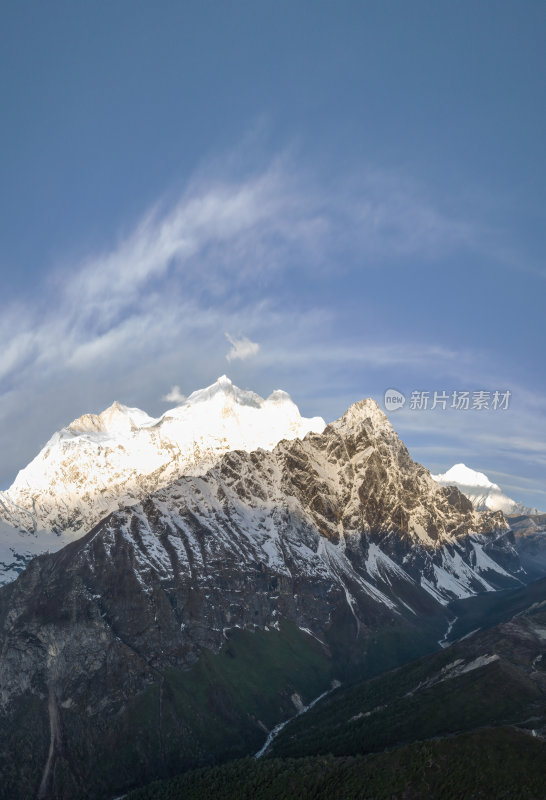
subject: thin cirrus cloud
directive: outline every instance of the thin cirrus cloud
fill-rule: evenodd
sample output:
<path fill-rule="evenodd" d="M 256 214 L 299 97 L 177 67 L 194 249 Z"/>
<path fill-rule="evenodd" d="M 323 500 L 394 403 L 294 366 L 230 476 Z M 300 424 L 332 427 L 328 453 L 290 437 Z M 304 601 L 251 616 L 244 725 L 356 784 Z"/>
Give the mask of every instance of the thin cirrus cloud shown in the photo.
<path fill-rule="evenodd" d="M 175 286 L 177 299 L 191 306 L 206 279 L 219 281 L 217 261 L 214 257 L 215 247 L 238 258 L 233 263 L 239 262 L 249 247 L 255 253 L 255 242 L 280 233 L 286 221 L 279 212 L 282 193 L 278 177 L 267 172 L 257 178 L 244 182 L 191 188 L 172 209 L 163 215 L 156 209 L 148 214 L 132 233 L 110 251 L 89 259 L 74 269 L 59 272 L 53 281 L 53 302 L 4 309 L 2 331 L 4 344 L 0 358 L 0 377 L 6 378 L 11 373 L 28 367 L 57 369 L 61 366 L 78 367 L 87 366 L 153 330 L 153 318 L 163 305 L 168 310 L 173 298 L 171 272 L 184 286 Z"/>
<path fill-rule="evenodd" d="M 150 317 L 162 304 L 168 309 L 173 297 L 179 302 L 201 306 L 204 312 L 206 306 L 200 298 L 206 289 L 213 305 L 229 305 L 234 286 L 259 290 L 273 273 L 285 269 L 328 269 L 333 262 L 339 270 L 338 243 L 365 256 L 392 258 L 410 252 L 430 253 L 444 241 L 458 240 L 465 247 L 477 234 L 471 227 L 443 216 L 403 181 L 397 186 L 391 176 L 382 184 L 377 175 L 338 191 L 338 196 L 299 175 L 280 159 L 262 173 L 237 181 L 194 181 L 173 207 L 163 212 L 158 204 L 118 245 L 67 270 L 60 271 L 50 280 L 51 302 L 5 310 L 4 345 L 0 359 L 0 377 L 29 368 L 57 370 L 60 366 L 75 367 L 90 366 L 156 327 Z"/>
<path fill-rule="evenodd" d="M 236 360 L 244 360 L 257 354 L 260 349 L 260 345 L 244 336 L 237 338 L 232 336 L 228 333 L 224 334 L 232 346 L 231 347 L 226 356 L 227 361 L 230 362 Z"/>

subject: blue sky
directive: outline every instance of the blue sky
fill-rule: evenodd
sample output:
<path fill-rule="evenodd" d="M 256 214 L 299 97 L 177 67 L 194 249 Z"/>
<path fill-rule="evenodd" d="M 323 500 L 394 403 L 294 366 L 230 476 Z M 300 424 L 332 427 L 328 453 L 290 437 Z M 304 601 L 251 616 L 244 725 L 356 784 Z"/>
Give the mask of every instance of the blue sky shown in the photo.
<path fill-rule="evenodd" d="M 115 399 L 157 415 L 169 406 L 162 398 L 176 385 L 184 395 L 227 372 L 237 384 L 267 394 L 277 387 L 289 391 L 304 413 L 334 419 L 363 395 L 381 399 L 391 385 L 402 391 L 511 390 L 508 411 L 397 411 L 391 419 L 414 457 L 436 472 L 460 460 L 486 473 L 515 498 L 546 509 L 545 341 L 545 115 L 544 104 L 546 6 L 541 2 L 395 2 L 347 1 L 147 2 L 118 0 L 88 4 L 26 2 L 3 4 L 0 38 L 1 313 L 0 318 L 0 486 L 6 487 L 55 430 L 86 411 L 100 411 Z M 240 357 L 226 360 L 235 340 Z"/>

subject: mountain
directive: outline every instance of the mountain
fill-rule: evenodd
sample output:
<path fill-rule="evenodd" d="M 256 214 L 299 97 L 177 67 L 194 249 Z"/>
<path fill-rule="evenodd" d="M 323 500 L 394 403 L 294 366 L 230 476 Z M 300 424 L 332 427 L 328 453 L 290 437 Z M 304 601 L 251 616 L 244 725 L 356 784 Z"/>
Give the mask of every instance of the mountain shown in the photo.
<path fill-rule="evenodd" d="M 501 511 L 509 516 L 509 523 L 514 533 L 514 542 L 522 565 L 527 575 L 527 580 L 533 580 L 546 574 L 546 515 L 541 513 L 535 508 L 528 508 L 506 496 L 497 484 L 493 483 L 482 473 L 473 470 L 462 464 L 457 464 L 445 473 L 431 476 L 443 486 L 455 485 L 472 503 L 477 510 L 492 511 Z"/>
<path fill-rule="evenodd" d="M 173 796 L 192 800 L 209 796 L 225 800 L 232 797 L 271 800 L 294 796 L 319 800 L 342 800 L 408 798 L 427 800 L 435 798 L 525 798 L 535 800 L 543 797 L 546 777 L 546 670 L 544 643 L 546 636 L 546 578 L 511 592 L 499 602 L 499 613 L 513 609 L 504 622 L 486 631 L 466 637 L 442 651 L 427 656 L 374 679 L 337 688 L 284 726 L 261 758 L 238 760 L 218 767 L 189 772 L 170 781 L 163 781 L 128 794 L 128 800 L 162 800 Z"/>
<path fill-rule="evenodd" d="M 518 516 L 510 517 L 510 525 L 514 533 L 514 543 L 519 555 L 522 566 L 531 580 L 536 579 L 546 574 L 546 514 L 537 514 L 532 516 L 523 514 Z"/>
<path fill-rule="evenodd" d="M 9 525 L 0 518 L 0 586 L 13 580 L 20 574 L 33 557 L 45 552 L 55 552 L 67 543 L 67 537 L 42 530 L 39 535 L 32 534 Z"/>
<path fill-rule="evenodd" d="M 99 798 L 155 777 L 257 750 L 269 729 L 328 687 L 333 678 L 344 680 L 356 670 L 369 675 L 435 648 L 447 624 L 444 607 L 452 599 L 517 584 L 521 572 L 511 533 L 502 512 L 479 514 L 455 487 L 441 487 L 410 455 L 375 402 L 364 399 L 320 433 L 278 443 L 272 450 L 226 452 L 207 472 L 180 477 L 143 499 L 106 516 L 87 534 L 56 553 L 35 558 L 16 581 L 0 589 L 0 771 L 4 778 L 1 798 Z"/>
<path fill-rule="evenodd" d="M 505 622 L 488 630 L 464 637 L 446 649 L 415 661 L 389 673 L 357 685 L 339 688 L 301 717 L 295 719 L 286 726 L 272 744 L 271 754 L 291 757 L 312 754 L 351 755 L 377 751 L 417 740 L 425 740 L 483 728 L 510 725 L 532 736 L 546 739 L 546 669 L 544 643 L 546 639 L 546 578 L 520 591 L 529 595 L 527 606 Z"/>
<path fill-rule="evenodd" d="M 431 476 L 443 486 L 456 486 L 465 496 L 469 498 L 476 509 L 482 511 L 500 511 L 509 515 L 518 515 L 522 514 L 533 515 L 541 513 L 536 509 L 524 506 L 505 495 L 499 486 L 488 479 L 486 475 L 467 467 L 464 463 L 459 463 L 450 468 L 447 472 Z"/>
<path fill-rule="evenodd" d="M 277 390 L 265 400 L 255 393 L 238 389 L 225 375 L 210 386 L 195 392 L 185 401 L 156 419 L 137 408 L 129 408 L 116 402 L 100 414 L 86 414 L 55 434 L 28 466 L 19 472 L 11 487 L 0 495 L 0 584 L 13 579 L 35 553 L 56 550 L 85 533 L 111 512 L 121 507 L 135 503 L 181 476 L 203 474 L 226 452 L 236 449 L 250 451 L 259 448 L 271 449 L 282 439 L 290 440 L 312 431 L 321 432 L 326 425 L 321 418 L 304 419 L 287 393 Z"/>

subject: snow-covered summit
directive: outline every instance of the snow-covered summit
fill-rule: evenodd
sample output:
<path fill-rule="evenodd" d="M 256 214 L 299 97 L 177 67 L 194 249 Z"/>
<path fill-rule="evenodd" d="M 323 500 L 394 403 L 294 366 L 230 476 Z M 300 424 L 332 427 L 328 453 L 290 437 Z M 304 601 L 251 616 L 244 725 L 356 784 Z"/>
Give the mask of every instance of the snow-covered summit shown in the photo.
<path fill-rule="evenodd" d="M 202 475 L 225 452 L 237 449 L 249 451 L 261 448 L 270 450 L 282 439 L 302 438 L 309 432 L 322 432 L 326 424 L 321 417 L 304 418 L 286 391 L 276 390 L 266 400 L 253 392 L 238 388 L 224 375 L 210 386 L 194 392 L 179 405 L 155 419 L 139 408 L 131 408 L 116 402 L 100 414 L 85 414 L 54 434 L 30 464 L 19 472 L 11 487 L 0 495 L 0 518 L 14 527 L 28 532 L 40 530 L 63 532 L 75 535 L 85 532 L 102 518 L 119 507 L 132 504 L 183 475 Z"/>
<path fill-rule="evenodd" d="M 507 496 L 498 485 L 489 480 L 485 474 L 467 467 L 464 463 L 458 463 L 442 474 L 432 475 L 433 479 L 445 486 L 450 485 L 455 486 L 470 499 L 476 509 L 482 511 L 501 511 L 507 514 L 538 514 L 537 509 L 526 507 Z"/>
<path fill-rule="evenodd" d="M 221 375 L 211 386 L 195 391 L 185 400 L 178 407 L 190 406 L 198 403 L 207 402 L 215 398 L 219 397 L 224 401 L 229 398 L 236 404 L 260 407 L 265 401 L 257 394 L 249 390 L 243 390 L 233 384 L 231 380 L 225 375 Z"/>
<path fill-rule="evenodd" d="M 240 449 L 251 450 L 260 447 L 271 450 L 281 438 L 301 438 L 309 432 L 322 432 L 326 424 L 321 417 L 302 418 L 298 408 L 288 393 L 278 389 L 265 399 L 252 391 L 239 389 L 227 376 L 223 375 L 211 386 L 194 392 L 179 405 L 163 414 L 156 423 L 162 430 L 177 439 L 181 436 L 185 439 L 190 426 L 206 432 L 209 436 L 216 432 L 230 443 L 233 438 L 234 444 L 224 449 Z"/>
<path fill-rule="evenodd" d="M 433 477 L 440 482 L 453 482 L 449 485 L 462 484 L 469 486 L 490 487 L 500 488 L 489 480 L 485 474 L 472 469 L 468 467 L 463 463 L 458 463 L 451 467 L 447 472 Z"/>
<path fill-rule="evenodd" d="M 60 434 L 90 434 L 94 433 L 105 434 L 128 434 L 133 430 L 153 424 L 157 421 L 146 413 L 137 408 L 130 408 L 116 401 L 112 405 L 100 414 L 86 414 L 75 420 L 66 428 Z"/>
<path fill-rule="evenodd" d="M 352 404 L 342 417 L 331 424 L 334 429 L 340 433 L 344 433 L 350 430 L 364 420 L 369 420 L 377 431 L 387 431 L 395 435 L 391 424 L 388 418 L 373 399 L 369 398 L 365 398 Z"/>

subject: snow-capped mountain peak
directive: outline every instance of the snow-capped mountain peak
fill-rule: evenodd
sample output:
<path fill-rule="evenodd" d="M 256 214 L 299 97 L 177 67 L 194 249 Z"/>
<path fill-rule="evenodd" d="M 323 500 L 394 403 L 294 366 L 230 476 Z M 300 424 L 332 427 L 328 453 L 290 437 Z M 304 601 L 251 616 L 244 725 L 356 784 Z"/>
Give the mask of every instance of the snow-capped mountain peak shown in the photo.
<path fill-rule="evenodd" d="M 86 531 L 109 513 L 124 505 L 130 505 L 183 475 L 201 475 L 228 451 L 237 449 L 249 451 L 261 448 L 270 450 L 282 439 L 302 438 L 309 432 L 322 432 L 326 424 L 321 417 L 304 418 L 287 393 L 277 389 L 266 400 L 253 392 L 236 387 L 224 374 L 212 385 L 192 393 L 184 402 L 155 419 L 139 408 L 132 408 L 116 402 L 99 414 L 84 414 L 54 435 L 31 463 L 19 472 L 12 486 L 0 495 L 0 518 L 15 528 L 30 532 L 42 529 L 77 535 Z"/>
<path fill-rule="evenodd" d="M 468 467 L 463 463 L 457 463 L 445 473 L 433 477 L 440 482 L 454 482 L 450 485 L 461 484 L 468 486 L 490 487 L 500 490 L 498 486 L 489 480 L 485 474 L 472 469 Z"/>
<path fill-rule="evenodd" d="M 334 429 L 341 434 L 348 432 L 364 419 L 368 419 L 376 430 L 391 431 L 394 433 L 392 426 L 388 418 L 373 399 L 366 398 L 351 405 L 345 414 L 339 419 L 332 423 Z"/>
<path fill-rule="evenodd" d="M 226 375 L 221 375 L 214 384 L 204 389 L 193 392 L 184 402 L 179 405 L 175 411 L 181 408 L 194 406 L 200 403 L 215 401 L 224 403 L 224 405 L 243 406 L 265 410 L 282 407 L 286 415 L 299 423 L 302 419 L 297 406 L 292 400 L 288 393 L 279 389 L 273 391 L 265 400 L 256 393 L 249 390 L 243 390 L 236 386 L 232 382 Z M 312 424 L 313 429 L 321 424 L 325 426 L 322 418 L 314 417 Z M 162 416 L 171 415 L 173 411 L 167 413 Z"/>
<path fill-rule="evenodd" d="M 75 434 L 97 433 L 104 434 L 126 434 L 136 429 L 155 424 L 157 421 L 146 413 L 137 408 L 130 408 L 116 401 L 100 414 L 85 414 L 71 423 L 65 430 L 70 433 Z"/>
<path fill-rule="evenodd" d="M 471 469 L 463 463 L 457 463 L 443 474 L 431 475 L 433 479 L 444 486 L 455 486 L 470 499 L 474 507 L 480 511 L 501 511 L 506 514 L 534 514 L 538 513 L 537 509 L 527 507 L 507 496 L 497 484 L 491 481 L 484 473 Z"/>
<path fill-rule="evenodd" d="M 207 402 L 219 397 L 225 400 L 230 400 L 235 403 L 259 407 L 264 401 L 260 396 L 251 391 L 241 389 L 233 384 L 231 380 L 225 375 L 222 375 L 212 384 L 206 388 L 194 391 L 188 398 L 179 405 L 179 407 L 194 405 L 198 403 Z"/>

